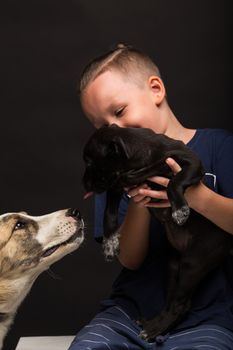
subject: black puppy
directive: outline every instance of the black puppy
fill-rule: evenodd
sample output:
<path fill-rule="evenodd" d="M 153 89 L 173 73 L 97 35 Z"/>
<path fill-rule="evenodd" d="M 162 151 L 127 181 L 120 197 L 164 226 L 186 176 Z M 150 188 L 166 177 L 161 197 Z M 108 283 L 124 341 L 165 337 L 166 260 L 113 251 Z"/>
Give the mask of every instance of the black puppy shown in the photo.
<path fill-rule="evenodd" d="M 150 176 L 163 176 L 170 179 L 167 192 L 172 208 L 149 208 L 151 214 L 156 216 L 165 226 L 167 237 L 171 245 L 171 254 L 169 264 L 169 277 L 166 304 L 161 313 L 151 320 L 142 321 L 144 330 L 140 333 L 144 339 L 150 339 L 169 330 L 175 326 L 190 308 L 192 295 L 200 282 L 209 272 L 220 264 L 223 259 L 229 252 L 232 246 L 232 237 L 205 218 L 194 211 L 190 210 L 184 197 L 184 192 L 187 187 L 198 183 L 204 177 L 204 171 L 201 162 L 195 154 L 181 142 L 160 134 L 155 134 L 151 129 L 137 128 L 121 128 L 113 124 L 111 127 L 104 127 L 98 130 L 91 136 L 84 149 L 84 160 L 86 164 L 86 168 L 83 179 L 85 190 L 99 193 L 107 191 L 107 200 L 104 218 L 104 247 L 105 255 L 109 258 L 118 252 L 117 214 L 120 200 L 125 188 L 130 188 L 146 182 L 153 189 L 159 189 L 163 187 L 147 180 Z M 181 166 L 182 170 L 174 176 L 165 161 L 168 157 L 172 157 Z"/>

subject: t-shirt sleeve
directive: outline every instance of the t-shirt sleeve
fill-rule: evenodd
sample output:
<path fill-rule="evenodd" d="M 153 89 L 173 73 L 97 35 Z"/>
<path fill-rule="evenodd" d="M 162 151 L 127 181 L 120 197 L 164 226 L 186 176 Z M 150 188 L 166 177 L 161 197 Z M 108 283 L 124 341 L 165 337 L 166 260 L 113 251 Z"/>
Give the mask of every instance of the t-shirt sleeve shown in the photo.
<path fill-rule="evenodd" d="M 233 198 L 233 134 L 229 133 L 221 144 L 216 145 L 217 149 L 216 156 L 216 174 L 218 185 L 218 192 L 222 195 L 226 197 Z"/>
<path fill-rule="evenodd" d="M 94 230 L 94 237 L 96 241 L 101 243 L 103 238 L 103 222 L 104 214 L 106 203 L 106 192 L 104 192 L 104 193 L 96 195 L 95 196 L 95 204 L 94 209 L 95 213 L 94 217 L 95 221 Z M 126 212 L 128 204 L 128 199 L 127 197 L 124 193 L 123 195 L 120 202 L 118 213 L 118 225 L 120 226 L 122 223 L 124 219 Z"/>

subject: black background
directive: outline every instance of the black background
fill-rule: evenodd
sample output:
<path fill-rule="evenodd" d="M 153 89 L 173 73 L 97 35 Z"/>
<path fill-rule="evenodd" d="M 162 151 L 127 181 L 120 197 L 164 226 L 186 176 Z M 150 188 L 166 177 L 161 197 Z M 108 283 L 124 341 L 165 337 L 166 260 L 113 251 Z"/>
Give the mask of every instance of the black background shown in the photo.
<path fill-rule="evenodd" d="M 81 180 L 83 169 L 82 148 L 93 128 L 83 116 L 75 89 L 81 70 L 89 60 L 119 42 L 128 43 L 148 53 L 159 66 L 167 89 L 169 103 L 178 118 L 188 127 L 219 127 L 233 130 L 231 117 L 232 101 L 231 85 L 232 81 L 231 24 L 232 13 L 230 9 L 231 1 L 215 0 L 194 1 L 180 0 L 113 1 L 105 0 L 9 0 L 1 4 L 0 13 L 1 38 L 0 63 L 1 114 L 0 141 L 1 162 L 0 177 L 0 213 L 25 210 L 34 216 L 69 207 L 78 207 L 86 220 L 86 242 L 79 250 L 52 266 L 51 271 L 41 275 L 34 285 L 29 295 L 21 306 L 5 344 L 5 350 L 13 350 L 20 336 L 45 335 L 74 335 L 97 311 L 99 300 L 107 296 L 119 268 L 117 263 L 109 264 L 104 262 L 100 248 L 93 240 L 91 235 L 93 226 L 92 201 L 84 201 Z"/>

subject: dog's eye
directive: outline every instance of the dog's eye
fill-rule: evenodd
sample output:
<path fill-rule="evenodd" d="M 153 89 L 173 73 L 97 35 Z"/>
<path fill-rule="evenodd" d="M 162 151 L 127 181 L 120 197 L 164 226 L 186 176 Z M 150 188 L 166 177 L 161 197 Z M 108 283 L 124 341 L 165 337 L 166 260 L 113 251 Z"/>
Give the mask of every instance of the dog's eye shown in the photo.
<path fill-rule="evenodd" d="M 18 221 L 15 226 L 15 230 L 23 229 L 25 227 L 26 223 L 22 221 Z"/>

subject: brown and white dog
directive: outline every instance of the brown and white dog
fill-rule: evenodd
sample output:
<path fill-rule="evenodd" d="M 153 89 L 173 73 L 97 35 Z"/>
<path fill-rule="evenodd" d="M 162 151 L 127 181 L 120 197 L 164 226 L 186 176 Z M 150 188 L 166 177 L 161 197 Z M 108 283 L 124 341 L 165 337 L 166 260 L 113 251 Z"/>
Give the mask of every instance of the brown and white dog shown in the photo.
<path fill-rule="evenodd" d="M 8 213 L 0 216 L 0 350 L 2 347 L 3 341 L 16 312 L 20 304 L 26 296 L 37 277 L 52 264 L 79 247 L 83 241 L 84 237 L 84 223 L 78 210 L 76 209 L 67 209 L 54 212 L 46 215 L 34 217 L 23 213 Z"/>

